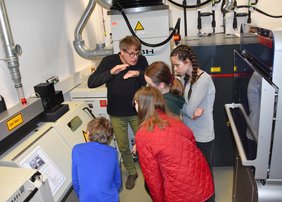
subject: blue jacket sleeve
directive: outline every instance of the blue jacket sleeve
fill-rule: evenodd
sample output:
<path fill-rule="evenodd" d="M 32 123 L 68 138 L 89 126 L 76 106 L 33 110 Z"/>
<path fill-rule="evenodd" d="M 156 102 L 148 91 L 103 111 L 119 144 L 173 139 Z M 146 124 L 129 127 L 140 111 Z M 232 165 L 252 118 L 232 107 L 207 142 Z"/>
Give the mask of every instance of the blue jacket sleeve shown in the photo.
<path fill-rule="evenodd" d="M 115 167 L 114 182 L 116 186 L 117 190 L 120 190 L 122 183 L 121 178 L 121 174 L 120 167 L 118 161 L 118 154 L 116 151 L 116 156 Z"/>
<path fill-rule="evenodd" d="M 79 197 L 79 190 L 80 190 L 78 177 L 77 172 L 77 168 L 76 159 L 77 161 L 76 157 L 77 159 L 75 146 L 72 151 L 72 181 L 73 187 L 78 197 Z"/>

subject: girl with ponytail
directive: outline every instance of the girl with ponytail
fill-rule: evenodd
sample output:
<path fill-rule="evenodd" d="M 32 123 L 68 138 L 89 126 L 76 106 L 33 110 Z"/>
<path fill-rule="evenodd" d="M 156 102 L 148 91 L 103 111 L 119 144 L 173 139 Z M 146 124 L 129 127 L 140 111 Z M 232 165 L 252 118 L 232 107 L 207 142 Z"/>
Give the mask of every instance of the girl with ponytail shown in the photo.
<path fill-rule="evenodd" d="M 164 98 L 166 102 L 166 104 L 170 112 L 174 114 L 179 116 L 185 100 L 183 97 L 184 88 L 180 80 L 174 77 L 169 68 L 168 65 L 163 62 L 159 61 L 153 63 L 146 69 L 144 73 L 146 82 L 150 86 L 156 87 L 160 91 Z"/>

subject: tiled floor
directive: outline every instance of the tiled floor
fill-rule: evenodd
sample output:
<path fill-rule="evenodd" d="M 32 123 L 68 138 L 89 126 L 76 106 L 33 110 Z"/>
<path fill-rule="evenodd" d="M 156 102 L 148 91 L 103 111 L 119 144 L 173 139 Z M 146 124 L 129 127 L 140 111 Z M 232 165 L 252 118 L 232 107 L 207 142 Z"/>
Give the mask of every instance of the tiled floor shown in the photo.
<path fill-rule="evenodd" d="M 215 181 L 216 201 L 217 202 L 230 202 L 232 201 L 232 197 L 233 175 L 233 167 L 214 167 L 213 169 Z M 138 163 L 136 163 L 137 168 L 138 170 L 139 176 L 136 182 L 136 184 L 133 190 L 126 190 L 124 186 L 122 191 L 120 194 L 120 202 L 150 202 L 152 201 L 148 194 L 146 192 L 144 188 L 144 180 Z M 122 168 L 123 180 L 123 184 L 124 184 L 127 177 L 127 173 L 125 172 L 124 168 Z"/>
<path fill-rule="evenodd" d="M 214 167 L 213 169 L 215 181 L 216 201 L 217 202 L 232 202 L 232 197 L 233 175 L 233 167 Z M 139 175 L 138 179 L 137 179 L 135 187 L 131 190 L 126 190 L 124 185 L 127 177 L 127 174 L 125 170 L 122 165 L 123 188 L 123 189 L 120 194 L 120 202 L 152 202 L 151 198 L 149 196 L 146 192 L 144 188 L 144 179 L 138 163 L 136 163 L 137 168 Z M 73 192 L 72 194 L 66 202 L 74 202 L 79 201 Z"/>
<path fill-rule="evenodd" d="M 136 181 L 136 183 L 135 187 L 131 190 L 127 190 L 125 187 L 125 182 L 127 177 L 127 173 L 124 168 L 122 165 L 123 190 L 122 191 L 120 194 L 120 202 L 150 202 L 152 201 L 150 197 L 146 192 L 144 186 L 144 179 L 138 163 L 136 163 L 137 170 L 139 175 Z"/>
<path fill-rule="evenodd" d="M 213 170 L 214 177 L 215 183 L 216 201 L 217 202 L 232 202 L 232 198 L 233 180 L 233 167 L 214 167 Z"/>

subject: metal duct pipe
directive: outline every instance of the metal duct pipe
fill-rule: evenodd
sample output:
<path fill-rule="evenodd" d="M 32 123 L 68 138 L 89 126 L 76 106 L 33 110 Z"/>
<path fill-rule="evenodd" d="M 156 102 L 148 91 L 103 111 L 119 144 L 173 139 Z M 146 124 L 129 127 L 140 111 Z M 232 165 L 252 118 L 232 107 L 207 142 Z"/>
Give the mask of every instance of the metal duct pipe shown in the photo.
<path fill-rule="evenodd" d="M 74 47 L 77 53 L 82 57 L 86 59 L 95 59 L 95 57 L 100 56 L 110 55 L 113 54 L 113 50 L 111 49 L 104 49 L 105 45 L 106 44 L 101 44 L 97 45 L 96 49 L 94 50 L 91 49 L 86 47 L 85 44 L 84 40 L 82 38 L 82 32 L 92 13 L 93 12 L 96 5 L 96 1 L 94 0 L 89 0 L 87 7 L 79 21 L 78 25 L 76 27 L 74 35 L 75 39 L 73 42 Z"/>
<path fill-rule="evenodd" d="M 3 44 L 4 49 L 5 53 L 5 62 L 6 62 L 11 74 L 12 80 L 14 81 L 15 87 L 17 91 L 19 99 L 22 103 L 24 99 L 25 100 L 24 94 L 21 81 L 21 75 L 19 69 L 19 64 L 18 55 L 21 54 L 21 49 L 19 45 L 14 45 L 14 43 L 7 14 L 5 5 L 4 0 L 0 0 L 0 33 L 1 41 Z"/>
<path fill-rule="evenodd" d="M 97 3 L 103 7 L 104 8 L 108 10 L 110 10 L 110 9 L 112 5 L 112 0 L 97 0 Z"/>
<path fill-rule="evenodd" d="M 225 0 L 224 2 L 223 0 L 223 5 L 222 9 L 226 12 L 228 12 L 232 10 L 234 8 L 235 0 Z"/>

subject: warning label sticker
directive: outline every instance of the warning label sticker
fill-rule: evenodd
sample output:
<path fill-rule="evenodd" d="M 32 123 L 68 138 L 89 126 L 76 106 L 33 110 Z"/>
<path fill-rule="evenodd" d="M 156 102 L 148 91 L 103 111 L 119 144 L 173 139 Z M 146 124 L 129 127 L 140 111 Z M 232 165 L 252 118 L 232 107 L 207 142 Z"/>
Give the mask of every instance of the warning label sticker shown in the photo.
<path fill-rule="evenodd" d="M 141 21 L 138 21 L 135 27 L 135 31 L 140 31 L 144 30 L 144 28 L 140 22 Z"/>

